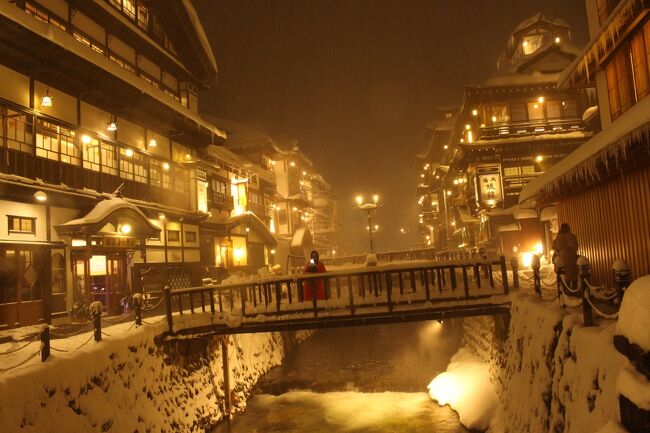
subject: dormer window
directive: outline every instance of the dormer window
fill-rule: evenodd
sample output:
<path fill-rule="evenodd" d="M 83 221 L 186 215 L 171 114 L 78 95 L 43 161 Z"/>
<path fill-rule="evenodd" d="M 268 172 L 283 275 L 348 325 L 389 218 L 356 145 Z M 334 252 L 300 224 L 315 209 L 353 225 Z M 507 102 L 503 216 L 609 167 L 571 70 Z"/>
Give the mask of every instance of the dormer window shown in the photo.
<path fill-rule="evenodd" d="M 542 39 L 543 39 L 542 35 L 533 35 L 529 36 L 524 36 L 522 43 L 522 50 L 524 55 L 529 55 L 533 53 L 539 49 L 542 43 Z"/>

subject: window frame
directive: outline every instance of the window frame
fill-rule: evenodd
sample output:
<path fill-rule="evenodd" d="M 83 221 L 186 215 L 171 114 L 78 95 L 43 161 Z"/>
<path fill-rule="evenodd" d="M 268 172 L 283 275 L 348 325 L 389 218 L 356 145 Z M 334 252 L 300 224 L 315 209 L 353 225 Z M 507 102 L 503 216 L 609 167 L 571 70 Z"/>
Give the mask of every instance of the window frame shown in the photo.
<path fill-rule="evenodd" d="M 15 234 L 21 234 L 36 235 L 36 223 L 37 217 L 30 217 L 15 215 L 7 215 L 7 223 L 8 235 Z M 23 230 L 22 225 L 23 221 L 30 221 L 31 225 L 31 230 Z M 18 220 L 19 222 L 20 229 L 16 230 L 17 229 L 12 229 L 14 220 Z"/>

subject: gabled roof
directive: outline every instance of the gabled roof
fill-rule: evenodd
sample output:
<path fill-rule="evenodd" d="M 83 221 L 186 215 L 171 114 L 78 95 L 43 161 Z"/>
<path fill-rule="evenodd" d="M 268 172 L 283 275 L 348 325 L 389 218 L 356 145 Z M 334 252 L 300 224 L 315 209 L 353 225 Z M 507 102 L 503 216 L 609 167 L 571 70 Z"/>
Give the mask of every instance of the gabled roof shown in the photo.
<path fill-rule="evenodd" d="M 564 20 L 560 19 L 553 19 L 546 17 L 543 13 L 539 12 L 524 20 L 519 24 L 517 25 L 513 31 L 513 35 L 525 32 L 539 24 L 545 24 L 549 26 L 562 27 L 569 29 L 570 27 Z"/>
<path fill-rule="evenodd" d="M 274 234 L 270 232 L 266 225 L 253 213 L 248 211 L 239 215 L 230 217 L 224 223 L 228 231 L 229 231 L 238 226 L 245 225 L 258 235 L 267 244 L 273 246 L 277 245 L 277 240 Z"/>
<path fill-rule="evenodd" d="M 112 224 L 117 229 L 118 222 L 128 222 L 131 227 L 130 235 L 134 237 L 145 238 L 156 237 L 160 231 L 160 228 L 153 224 L 138 207 L 121 198 L 114 196 L 98 202 L 84 217 L 71 220 L 59 225 L 54 226 L 57 233 L 61 236 L 85 236 L 98 234 L 107 224 Z"/>

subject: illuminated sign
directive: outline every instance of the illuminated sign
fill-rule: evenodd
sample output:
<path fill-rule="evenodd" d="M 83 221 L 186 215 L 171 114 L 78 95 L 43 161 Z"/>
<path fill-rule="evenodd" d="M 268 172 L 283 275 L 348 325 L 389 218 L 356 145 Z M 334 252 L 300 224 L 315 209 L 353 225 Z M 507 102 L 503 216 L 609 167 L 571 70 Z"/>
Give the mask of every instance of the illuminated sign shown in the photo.
<path fill-rule="evenodd" d="M 485 206 L 493 207 L 503 201 L 503 195 L 501 179 L 501 175 L 498 166 L 481 168 L 478 171 L 477 181 L 478 191 L 477 190 L 478 195 L 477 199 Z"/>

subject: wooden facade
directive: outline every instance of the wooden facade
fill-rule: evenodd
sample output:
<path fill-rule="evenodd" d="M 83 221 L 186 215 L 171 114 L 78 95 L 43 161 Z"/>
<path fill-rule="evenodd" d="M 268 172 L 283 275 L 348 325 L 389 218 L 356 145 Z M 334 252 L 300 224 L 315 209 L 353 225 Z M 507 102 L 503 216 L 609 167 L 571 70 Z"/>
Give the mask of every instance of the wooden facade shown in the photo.
<path fill-rule="evenodd" d="M 650 165 L 631 173 L 627 173 L 575 195 L 565 197 L 557 203 L 559 223 L 568 223 L 578 239 L 580 254 L 585 256 L 590 260 L 592 268 L 592 279 L 597 284 L 611 284 L 612 273 L 611 268 L 614 260 L 623 259 L 629 264 L 635 278 L 645 275 L 650 273 Z"/>

